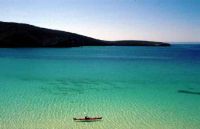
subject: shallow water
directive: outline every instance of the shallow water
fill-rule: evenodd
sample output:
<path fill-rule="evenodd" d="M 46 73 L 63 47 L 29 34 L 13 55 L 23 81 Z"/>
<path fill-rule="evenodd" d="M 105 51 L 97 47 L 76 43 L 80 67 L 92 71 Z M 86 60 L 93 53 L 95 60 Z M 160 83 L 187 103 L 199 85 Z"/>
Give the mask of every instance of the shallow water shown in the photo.
<path fill-rule="evenodd" d="M 198 129 L 200 126 L 200 78 L 200 45 L 173 45 L 170 47 L 83 47 L 77 48 L 55 49 L 0 49 L 0 125 L 0 129 L 82 129 L 90 129 L 94 128 L 99 129 L 106 129 L 110 128 L 121 129 Z M 83 117 L 86 112 L 88 116 L 102 116 L 104 120 L 95 122 L 73 122 L 72 117 Z"/>

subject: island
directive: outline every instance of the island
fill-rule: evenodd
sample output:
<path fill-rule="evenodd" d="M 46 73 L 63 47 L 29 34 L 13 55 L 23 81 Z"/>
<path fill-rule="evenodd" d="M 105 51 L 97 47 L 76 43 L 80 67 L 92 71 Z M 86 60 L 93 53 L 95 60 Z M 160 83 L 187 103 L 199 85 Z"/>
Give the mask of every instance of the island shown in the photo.
<path fill-rule="evenodd" d="M 74 33 L 57 30 L 55 30 L 44 28 L 39 27 L 27 24 L 21 23 L 5 22 L 1 22 L 0 20 L 0 47 L 3 48 L 13 48 L 28 47 L 26 48 L 35 47 L 44 47 L 61 48 L 70 47 L 91 46 L 170 46 L 170 44 L 168 43 L 151 41 L 131 40 L 110 41 L 101 40 L 81 35 Z"/>

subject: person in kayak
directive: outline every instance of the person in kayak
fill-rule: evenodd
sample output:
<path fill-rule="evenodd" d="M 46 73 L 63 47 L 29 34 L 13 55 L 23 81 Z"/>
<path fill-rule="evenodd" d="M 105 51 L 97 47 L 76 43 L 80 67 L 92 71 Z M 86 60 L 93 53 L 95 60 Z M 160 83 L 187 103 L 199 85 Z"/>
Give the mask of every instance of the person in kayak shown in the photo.
<path fill-rule="evenodd" d="M 86 116 L 83 118 L 73 118 L 73 120 L 78 121 L 92 121 L 101 120 L 103 118 L 101 117 L 90 117 Z"/>
<path fill-rule="evenodd" d="M 87 116 L 85 116 L 85 118 L 86 120 L 91 119 Z"/>

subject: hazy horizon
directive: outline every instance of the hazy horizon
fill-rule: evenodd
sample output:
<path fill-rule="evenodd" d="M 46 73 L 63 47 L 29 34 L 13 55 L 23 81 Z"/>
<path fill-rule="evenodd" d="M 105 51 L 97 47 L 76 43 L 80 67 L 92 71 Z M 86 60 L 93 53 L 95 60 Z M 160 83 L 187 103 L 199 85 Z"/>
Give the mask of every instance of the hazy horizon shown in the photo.
<path fill-rule="evenodd" d="M 36 0 L 1 0 L 0 9 L 1 13 L 0 17 L 0 21 L 26 23 L 41 27 L 60 30 L 71 32 L 103 40 L 147 40 L 151 41 L 176 42 L 200 42 L 200 19 L 199 15 L 200 9 L 200 1 L 196 0 L 169 0 L 165 1 L 159 0 L 122 0 L 103 0 L 99 1 L 95 0 L 59 0 L 55 1 L 51 0 L 42 0 L 44 1 Z"/>

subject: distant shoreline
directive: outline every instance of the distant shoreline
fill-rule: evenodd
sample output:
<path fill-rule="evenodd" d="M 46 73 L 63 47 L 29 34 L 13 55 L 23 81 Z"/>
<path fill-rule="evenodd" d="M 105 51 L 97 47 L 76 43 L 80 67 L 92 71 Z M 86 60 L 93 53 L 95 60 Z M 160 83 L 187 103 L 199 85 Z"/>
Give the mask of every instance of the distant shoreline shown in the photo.
<path fill-rule="evenodd" d="M 107 41 L 96 39 L 89 37 L 69 32 L 62 31 L 49 29 L 38 27 L 32 25 L 19 23 L 7 22 L 0 22 L 0 47 L 3 48 L 66 48 L 70 47 L 91 46 L 170 46 L 170 44 L 169 43 L 161 42 L 150 41 L 134 40 L 129 40 L 111 41 Z"/>
<path fill-rule="evenodd" d="M 194 45 L 192 44 L 196 45 L 200 44 L 200 42 L 172 42 L 170 43 L 177 44 L 184 44 L 182 45 L 187 44 Z"/>

